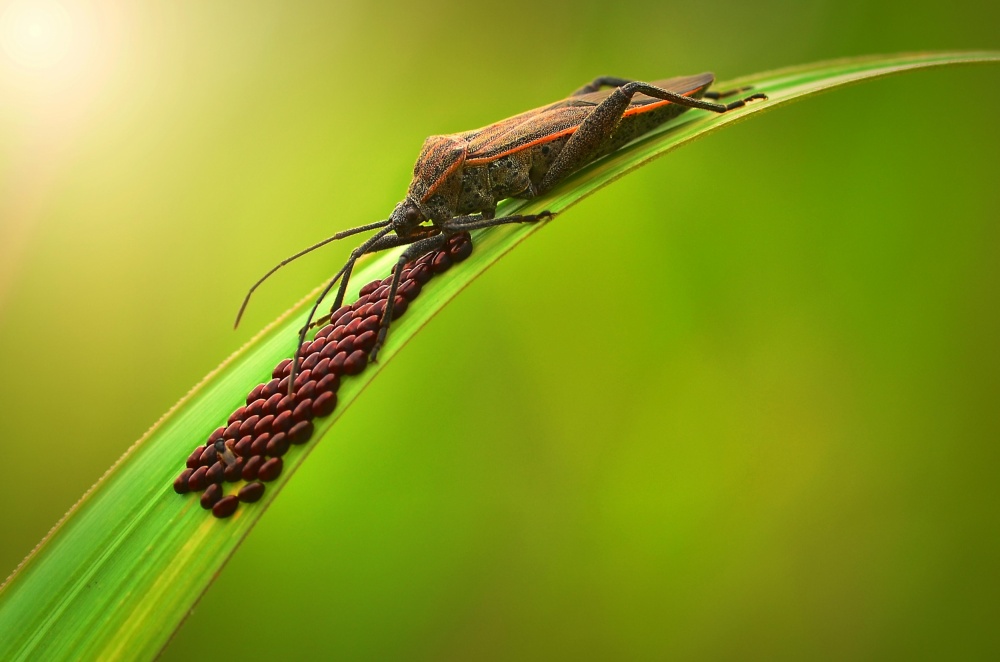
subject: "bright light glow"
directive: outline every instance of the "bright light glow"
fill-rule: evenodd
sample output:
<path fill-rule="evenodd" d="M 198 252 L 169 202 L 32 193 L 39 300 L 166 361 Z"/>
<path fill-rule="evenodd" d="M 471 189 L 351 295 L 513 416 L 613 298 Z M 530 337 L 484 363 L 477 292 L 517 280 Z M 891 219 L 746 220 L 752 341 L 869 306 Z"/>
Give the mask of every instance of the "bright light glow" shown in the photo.
<path fill-rule="evenodd" d="M 69 13 L 61 4 L 52 0 L 13 0 L 0 12 L 0 49 L 14 64 L 31 69 L 49 69 L 64 61 L 73 49 L 75 36 L 73 22 Z"/>

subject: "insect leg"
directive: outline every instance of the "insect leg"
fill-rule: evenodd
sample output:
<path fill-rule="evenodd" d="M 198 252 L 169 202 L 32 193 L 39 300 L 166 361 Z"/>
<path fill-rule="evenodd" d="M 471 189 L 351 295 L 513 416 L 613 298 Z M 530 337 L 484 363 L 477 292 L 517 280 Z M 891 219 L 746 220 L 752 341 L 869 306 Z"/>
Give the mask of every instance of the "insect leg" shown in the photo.
<path fill-rule="evenodd" d="M 386 236 L 381 238 L 363 253 L 370 254 L 412 243 L 422 238 L 424 234 L 410 237 Z M 347 284 L 355 263 L 360 256 L 355 256 L 353 252 L 348 261 L 334 277 L 333 281 L 340 279 L 341 285 L 331 310 L 335 310 L 341 307 L 345 295 Z M 308 324 L 300 329 L 300 333 L 307 332 L 310 327 L 320 325 L 330 320 L 330 316 L 326 315 Z M 329 291 L 330 285 L 322 293 L 317 304 L 321 301 Z"/>
<path fill-rule="evenodd" d="M 570 96 L 578 96 L 598 91 L 603 87 L 619 87 L 632 82 L 630 79 L 606 76 L 602 76 L 595 79 L 590 83 L 573 92 Z"/>
<path fill-rule="evenodd" d="M 355 261 L 362 255 L 370 251 L 392 230 L 391 226 L 384 228 L 371 237 L 360 246 L 354 249 L 347 263 L 339 270 L 322 291 L 313 306 L 304 325 L 299 331 L 297 344 L 293 357 L 291 370 L 289 378 L 289 396 L 293 391 L 293 385 L 296 374 L 299 354 L 309 328 L 322 301 L 342 276 L 352 268 Z"/>
<path fill-rule="evenodd" d="M 723 91 L 707 91 L 701 96 L 704 98 L 716 100 L 732 96 L 753 89 L 753 86 L 743 86 L 745 87 L 735 88 Z"/>
<path fill-rule="evenodd" d="M 411 244 L 425 237 L 427 234 L 421 233 L 407 237 L 391 236 L 385 236 L 378 240 L 372 247 L 365 251 L 365 254 L 369 254 L 374 253 L 404 245 Z M 361 255 L 355 256 L 353 252 L 344 268 L 344 273 L 341 278 L 340 285 L 337 295 L 331 309 L 334 310 L 340 308 L 346 295 L 346 289 L 356 261 Z"/>
<path fill-rule="evenodd" d="M 541 194 L 549 190 L 565 177 L 592 160 L 616 129 L 633 96 L 638 93 L 671 102 L 686 108 L 696 108 L 721 113 L 741 107 L 751 100 L 768 98 L 760 93 L 726 104 L 719 104 L 688 97 L 642 82 L 635 81 L 617 88 L 588 115 L 563 148 L 537 187 L 537 193 Z"/>
<path fill-rule="evenodd" d="M 378 334 L 375 342 L 369 354 L 369 361 L 373 363 L 377 361 L 377 355 L 385 339 L 392 321 L 394 302 L 404 265 L 409 262 L 430 252 L 441 248 L 447 240 L 449 235 L 443 233 L 437 235 L 421 239 L 411 244 L 399 257 L 393 275 L 385 307 L 383 311 Z"/>
<path fill-rule="evenodd" d="M 413 243 L 427 236 L 426 232 L 405 237 L 388 235 L 378 240 L 365 254 L 370 254 Z M 340 285 L 334 302 L 330 311 L 335 311 L 341 307 L 346 294 L 347 283 L 352 273 L 354 264 L 358 258 L 352 255 L 342 270 Z M 330 321 L 330 315 L 326 315 L 317 319 L 306 328 L 320 326 Z M 433 228 L 426 228 L 430 231 L 437 231 Z"/>
<path fill-rule="evenodd" d="M 441 227 L 451 233 L 480 229 L 504 224 L 533 222 L 552 218 L 556 214 L 546 211 L 538 214 L 528 215 L 515 215 L 496 218 L 484 218 L 477 216 L 456 217 L 444 222 Z"/>

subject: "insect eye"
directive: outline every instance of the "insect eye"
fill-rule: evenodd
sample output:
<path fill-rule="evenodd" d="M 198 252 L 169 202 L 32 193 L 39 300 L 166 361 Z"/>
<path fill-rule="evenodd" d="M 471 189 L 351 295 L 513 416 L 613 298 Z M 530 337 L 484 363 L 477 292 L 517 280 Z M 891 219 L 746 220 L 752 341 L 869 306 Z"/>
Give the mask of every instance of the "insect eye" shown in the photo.
<path fill-rule="evenodd" d="M 411 207 L 412 208 L 407 209 L 404 216 L 406 222 L 411 225 L 415 225 L 419 224 L 420 220 L 420 215 L 419 211 L 415 208 Z"/>

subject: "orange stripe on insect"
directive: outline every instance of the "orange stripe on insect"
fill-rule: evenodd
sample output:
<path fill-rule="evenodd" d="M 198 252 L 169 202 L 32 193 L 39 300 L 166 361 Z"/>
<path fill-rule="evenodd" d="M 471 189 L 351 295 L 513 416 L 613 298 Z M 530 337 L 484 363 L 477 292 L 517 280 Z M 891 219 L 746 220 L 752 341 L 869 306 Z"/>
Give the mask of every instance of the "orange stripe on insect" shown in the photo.
<path fill-rule="evenodd" d="M 488 163 L 504 156 L 518 152 L 531 147 L 551 142 L 563 136 L 572 134 L 576 131 L 578 127 L 571 127 L 562 131 L 553 133 L 505 151 L 490 156 L 466 160 L 467 165 L 474 166 Z"/>
<path fill-rule="evenodd" d="M 456 170 L 466 162 L 464 158 L 457 160 L 453 163 L 430 185 L 425 193 L 421 198 L 420 202 L 425 202 L 433 195 L 443 182 L 447 181 L 448 177 L 453 174 Z"/>

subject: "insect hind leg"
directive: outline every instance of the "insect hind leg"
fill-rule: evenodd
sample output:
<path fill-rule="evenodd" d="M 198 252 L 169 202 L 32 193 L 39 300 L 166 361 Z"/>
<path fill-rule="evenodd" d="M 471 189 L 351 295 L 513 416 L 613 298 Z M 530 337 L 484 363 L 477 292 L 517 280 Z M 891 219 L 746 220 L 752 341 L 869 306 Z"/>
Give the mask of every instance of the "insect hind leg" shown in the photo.
<path fill-rule="evenodd" d="M 742 86 L 744 87 L 734 88 L 723 91 L 718 91 L 710 90 L 703 93 L 703 98 L 714 100 L 717 100 L 730 97 L 754 89 L 753 86 Z"/>
<path fill-rule="evenodd" d="M 759 93 L 725 104 L 716 103 L 686 96 L 643 82 L 633 81 L 618 87 L 590 112 L 570 138 L 548 170 L 537 188 L 537 194 L 545 193 L 567 176 L 595 158 L 614 132 L 635 94 L 641 94 L 673 103 L 684 108 L 694 108 L 723 113 L 743 106 L 751 100 L 766 99 L 766 95 Z"/>
<path fill-rule="evenodd" d="M 602 76 L 594 79 L 593 81 L 573 92 L 570 96 L 578 96 L 599 91 L 602 87 L 620 87 L 632 82 L 634 80 L 608 76 Z"/>

